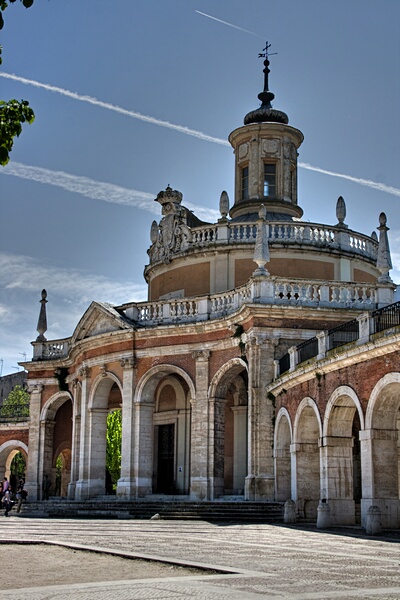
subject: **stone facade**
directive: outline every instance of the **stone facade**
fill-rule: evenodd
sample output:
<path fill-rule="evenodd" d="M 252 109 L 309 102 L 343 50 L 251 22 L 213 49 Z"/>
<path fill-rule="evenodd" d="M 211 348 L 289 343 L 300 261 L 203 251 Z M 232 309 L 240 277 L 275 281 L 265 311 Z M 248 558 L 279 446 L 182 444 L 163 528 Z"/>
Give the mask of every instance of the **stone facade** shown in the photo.
<path fill-rule="evenodd" d="M 113 306 L 93 301 L 68 340 L 45 340 L 45 291 L 42 295 L 41 325 L 32 361 L 25 364 L 31 396 L 27 482 L 30 498 L 40 498 L 44 473 L 55 477 L 55 461 L 60 455 L 63 463 L 63 495 L 79 500 L 102 496 L 106 491 L 106 419 L 110 411 L 122 409 L 122 460 L 116 495 L 121 499 L 180 496 L 195 501 L 234 498 L 250 501 L 293 501 L 296 516 L 315 520 L 324 513 L 324 523 L 355 524 L 360 508 L 364 524 L 369 506 L 379 506 L 385 526 L 400 527 L 399 490 L 400 367 L 398 359 L 399 329 L 395 321 L 377 331 L 373 330 L 386 306 L 392 304 L 395 286 L 388 275 L 391 267 L 385 214 L 378 219 L 379 238 L 354 232 L 345 225 L 345 203 L 341 197 L 337 205 L 338 225 L 330 226 L 302 221 L 297 190 L 297 151 L 303 139 L 302 133 L 288 125 L 287 116 L 268 107 L 268 88 L 260 96 L 264 105 L 246 115 L 245 124 L 229 136 L 235 152 L 235 203 L 231 209 L 225 191 L 220 198 L 221 219 L 215 224 L 201 222 L 182 205 L 182 194 L 169 187 L 156 198 L 162 207 L 162 219 L 151 226 L 151 244 L 145 273 L 150 301 Z M 7 460 L 7 434 L 0 430 L 0 460 Z M 314 351 L 304 359 L 305 346 Z M 397 304 L 390 314 L 400 315 Z M 21 428 L 20 448 L 25 435 Z"/>

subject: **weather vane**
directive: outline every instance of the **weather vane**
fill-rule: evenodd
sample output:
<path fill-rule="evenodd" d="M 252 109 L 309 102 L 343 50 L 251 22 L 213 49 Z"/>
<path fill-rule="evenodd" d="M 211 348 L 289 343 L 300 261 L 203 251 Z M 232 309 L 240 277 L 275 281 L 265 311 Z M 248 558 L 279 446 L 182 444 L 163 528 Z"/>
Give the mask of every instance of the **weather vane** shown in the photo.
<path fill-rule="evenodd" d="M 276 55 L 278 53 L 269 53 L 268 50 L 271 46 L 272 45 L 267 43 L 269 42 L 267 40 L 265 48 L 263 49 L 263 53 L 259 53 L 258 57 L 260 58 L 264 58 L 268 59 L 268 57 L 272 55 Z"/>

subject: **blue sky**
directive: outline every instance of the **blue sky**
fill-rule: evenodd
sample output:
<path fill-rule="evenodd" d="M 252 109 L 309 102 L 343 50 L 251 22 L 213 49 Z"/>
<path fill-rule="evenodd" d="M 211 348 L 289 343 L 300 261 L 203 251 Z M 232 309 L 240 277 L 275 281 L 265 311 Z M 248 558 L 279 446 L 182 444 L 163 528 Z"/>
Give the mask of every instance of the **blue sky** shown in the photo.
<path fill-rule="evenodd" d="M 244 114 L 260 105 L 256 95 L 262 90 L 262 61 L 257 58 L 267 39 L 272 43 L 270 86 L 275 95 L 274 106 L 288 113 L 290 123 L 306 135 L 299 156 L 300 163 L 382 185 L 377 188 L 304 168 L 299 168 L 299 201 L 307 221 L 336 224 L 335 206 L 339 194 L 346 198 L 348 227 L 369 235 L 378 225 L 379 212 L 386 211 L 394 266 L 391 278 L 400 282 L 400 222 L 398 206 L 400 198 L 400 3 L 396 0 L 246 0 L 117 0 L 36 0 L 28 11 L 18 2 L 7 8 L 2 36 L 3 62 L 0 80 L 0 98 L 28 99 L 36 114 L 35 124 L 25 127 L 12 152 L 9 166 L 0 169 L 0 357 L 3 361 L 3 374 L 14 372 L 19 360 L 32 355 L 30 341 L 35 339 L 41 288 L 48 289 L 48 340 L 69 336 L 91 300 L 119 303 L 147 299 L 143 274 L 152 220 L 160 217 L 154 196 L 168 185 L 183 192 L 184 200 L 200 217 L 215 216 L 222 189 L 233 199 L 234 157 L 226 141 L 230 132 L 243 123 Z M 196 136 L 165 126 L 164 121 L 202 133 Z M 150 117 L 150 122 L 139 119 L 137 113 Z"/>

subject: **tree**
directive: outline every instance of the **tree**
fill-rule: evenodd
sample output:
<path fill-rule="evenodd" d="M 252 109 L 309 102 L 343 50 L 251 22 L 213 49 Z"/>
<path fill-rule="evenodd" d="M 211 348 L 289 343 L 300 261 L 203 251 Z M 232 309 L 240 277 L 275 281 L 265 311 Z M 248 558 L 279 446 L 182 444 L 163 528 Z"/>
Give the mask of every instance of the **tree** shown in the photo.
<path fill-rule="evenodd" d="M 5 166 L 9 161 L 9 154 L 12 149 L 15 137 L 18 137 L 22 131 L 22 124 L 26 122 L 30 124 L 34 121 L 35 116 L 33 111 L 29 106 L 29 102 L 24 100 L 18 101 L 13 99 L 7 102 L 5 101 L 0 101 L 0 165 Z M 4 25 L 4 20 L 3 13 L 9 5 L 16 2 L 16 0 L 0 0 L 0 31 Z M 20 0 L 25 8 L 30 8 L 33 4 L 34 0 Z M 2 64 L 2 48 L 0 45 L 0 64 Z"/>
<path fill-rule="evenodd" d="M 14 389 L 9 393 L 7 397 L 4 401 L 0 411 L 2 417 L 29 417 L 29 404 L 30 398 L 29 394 L 23 386 L 16 385 Z"/>
<path fill-rule="evenodd" d="M 114 490 L 120 476 L 121 464 L 122 427 L 122 413 L 121 409 L 118 409 L 108 414 L 107 419 L 106 448 L 106 468 L 110 474 L 113 487 Z"/>

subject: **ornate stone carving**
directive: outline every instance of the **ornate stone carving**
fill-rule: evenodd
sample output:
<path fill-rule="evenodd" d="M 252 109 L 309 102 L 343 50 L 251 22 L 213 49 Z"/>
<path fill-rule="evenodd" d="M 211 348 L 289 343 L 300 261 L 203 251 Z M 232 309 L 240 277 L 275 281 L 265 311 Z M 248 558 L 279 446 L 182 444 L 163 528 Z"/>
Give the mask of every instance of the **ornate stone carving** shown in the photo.
<path fill-rule="evenodd" d="M 151 262 L 162 261 L 169 264 L 171 255 L 185 249 L 189 244 L 191 240 L 191 232 L 186 223 L 186 212 L 184 208 L 180 206 L 182 199 L 182 195 L 179 191 L 173 190 L 168 186 L 165 191 L 160 192 L 157 196 L 156 200 L 161 204 L 163 217 L 158 226 L 154 221 L 151 227 L 151 237 L 152 245 L 148 251 Z"/>
<path fill-rule="evenodd" d="M 28 393 L 30 394 L 34 394 L 34 393 L 38 394 L 42 392 L 44 388 L 44 385 L 42 384 L 31 384 L 29 385 L 28 386 Z"/>
<path fill-rule="evenodd" d="M 244 159 L 247 155 L 249 150 L 249 145 L 248 143 L 244 143 L 240 145 L 238 149 L 238 154 L 239 160 L 240 160 Z"/>
<path fill-rule="evenodd" d="M 270 155 L 272 154 L 277 155 L 279 152 L 280 148 L 280 144 L 278 140 L 272 139 L 264 139 L 262 145 L 262 150 L 264 154 Z"/>
<path fill-rule="evenodd" d="M 121 365 L 124 369 L 133 368 L 136 366 L 135 358 L 133 357 L 125 357 L 120 359 L 120 363 Z"/>
<path fill-rule="evenodd" d="M 79 369 L 78 374 L 82 379 L 88 378 L 90 375 L 90 368 L 86 366 L 84 366 Z"/>
<path fill-rule="evenodd" d="M 100 367 L 100 373 L 102 377 L 107 377 L 107 371 L 105 365 L 104 365 Z"/>
<path fill-rule="evenodd" d="M 210 358 L 211 354 L 211 351 L 209 350 L 201 350 L 197 351 L 193 351 L 192 353 L 192 356 L 195 360 L 206 361 Z"/>

